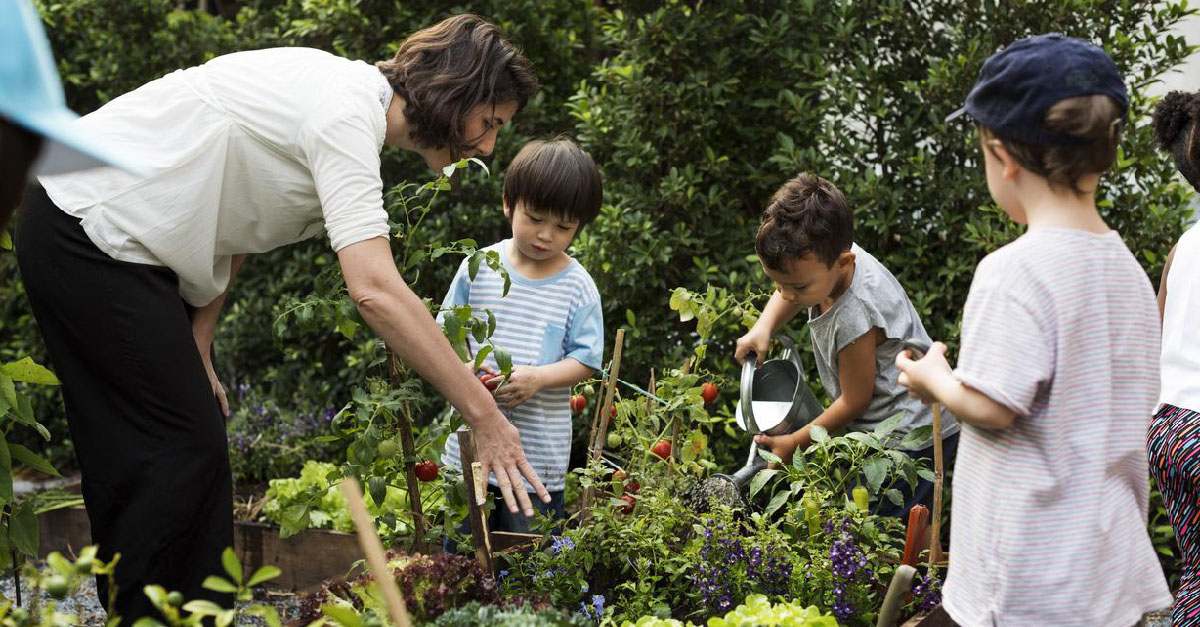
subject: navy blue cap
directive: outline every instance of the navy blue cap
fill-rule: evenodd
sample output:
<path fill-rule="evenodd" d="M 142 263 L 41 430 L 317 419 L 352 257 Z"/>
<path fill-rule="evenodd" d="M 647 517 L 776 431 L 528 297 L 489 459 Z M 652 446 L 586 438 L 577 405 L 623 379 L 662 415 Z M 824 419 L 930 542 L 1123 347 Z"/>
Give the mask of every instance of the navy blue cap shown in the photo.
<path fill-rule="evenodd" d="M 1024 143 L 1057 145 L 1079 143 L 1085 139 L 1062 133 L 1053 133 L 1046 130 L 1043 123 L 1046 114 L 1053 105 L 1068 98 L 1100 94 L 1110 96 L 1121 109 L 1121 121 L 1127 118 L 1129 104 L 1128 92 L 1115 63 L 1102 49 L 1086 41 L 1053 33 L 1020 39 L 989 57 L 982 67 L 979 78 L 967 98 L 965 105 L 945 119 L 949 121 L 966 114 L 1001 137 Z"/>

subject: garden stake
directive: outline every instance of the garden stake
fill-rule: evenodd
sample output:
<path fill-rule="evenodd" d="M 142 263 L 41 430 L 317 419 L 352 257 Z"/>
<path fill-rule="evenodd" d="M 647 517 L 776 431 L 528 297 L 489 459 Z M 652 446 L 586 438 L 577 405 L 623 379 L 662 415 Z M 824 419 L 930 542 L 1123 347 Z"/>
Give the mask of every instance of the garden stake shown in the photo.
<path fill-rule="evenodd" d="M 916 570 L 911 565 L 901 564 L 896 570 L 887 589 L 884 600 L 878 615 L 876 627 L 894 627 L 896 623 L 903 600 L 911 589 Z"/>
<path fill-rule="evenodd" d="M 385 554 L 377 532 L 364 504 L 362 493 L 357 480 L 352 477 L 346 477 L 341 483 L 341 489 L 355 524 L 359 541 L 365 555 L 368 566 L 379 586 L 386 602 L 389 614 L 395 627 L 411 627 L 404 601 L 397 586 L 394 575 L 388 570 Z"/>
<path fill-rule="evenodd" d="M 936 564 L 942 560 L 942 548 L 940 540 L 943 497 L 943 481 L 944 467 L 942 439 L 940 435 L 942 422 L 941 407 L 939 403 L 932 403 L 934 446 L 934 471 L 935 475 L 932 519 L 930 541 L 929 570 L 933 570 Z"/>
<path fill-rule="evenodd" d="M 427 523 L 424 517 L 419 485 L 417 479 L 414 466 L 415 448 L 412 433 L 412 424 L 409 404 L 406 400 L 403 405 L 403 410 L 398 417 L 398 430 L 400 435 L 402 452 L 411 513 L 413 518 L 414 536 L 412 551 L 416 553 L 426 553 L 425 536 Z M 401 371 L 401 361 L 394 351 L 391 355 L 391 373 L 393 381 L 399 383 Z"/>
<path fill-rule="evenodd" d="M 486 492 L 481 493 L 479 489 L 482 484 L 486 484 L 487 478 L 478 476 L 483 474 L 481 466 L 475 459 L 476 452 L 473 431 L 465 429 L 457 432 L 460 446 L 460 455 L 463 477 L 467 487 L 468 515 L 477 560 L 485 572 L 492 573 L 492 564 L 489 533 L 485 506 L 486 500 Z"/>
<path fill-rule="evenodd" d="M 607 417 L 610 413 L 619 375 L 622 354 L 624 335 L 624 329 L 619 327 L 614 343 L 613 357 L 607 379 L 608 385 L 603 387 L 605 400 L 600 405 L 601 409 L 594 426 L 594 434 L 589 453 L 589 464 L 600 460 L 604 447 L 607 430 Z M 582 522 L 586 522 L 590 517 L 590 507 L 594 498 L 595 486 L 590 486 L 585 489 L 581 498 L 580 518 Z"/>

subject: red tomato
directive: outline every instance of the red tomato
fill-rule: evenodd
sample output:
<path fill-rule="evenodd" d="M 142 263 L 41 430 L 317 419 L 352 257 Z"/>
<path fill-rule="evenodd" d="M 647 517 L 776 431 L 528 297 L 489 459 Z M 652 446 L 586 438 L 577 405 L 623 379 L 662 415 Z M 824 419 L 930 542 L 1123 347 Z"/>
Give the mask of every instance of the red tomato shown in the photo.
<path fill-rule="evenodd" d="M 439 468 L 437 464 L 431 460 L 423 460 L 415 465 L 415 472 L 419 480 L 423 482 L 431 482 L 437 477 Z"/>
<path fill-rule="evenodd" d="M 494 391 L 499 386 L 503 379 L 501 376 L 489 374 L 490 373 L 483 372 L 478 375 L 480 382 L 490 391 Z"/>
<path fill-rule="evenodd" d="M 652 447 L 651 452 L 658 457 L 665 460 L 671 456 L 672 451 L 672 447 L 670 442 L 666 440 L 660 440 Z"/>
<path fill-rule="evenodd" d="M 577 394 L 570 397 L 570 407 L 572 412 L 577 413 L 584 411 L 587 405 L 587 397 L 581 394 Z"/>
<path fill-rule="evenodd" d="M 621 496 L 620 499 L 627 504 L 619 507 L 622 513 L 628 514 L 632 512 L 636 503 L 636 497 L 628 493 Z"/>
<path fill-rule="evenodd" d="M 625 486 L 625 491 L 631 493 L 637 493 L 640 489 L 640 484 L 636 481 L 629 481 Z"/>
<path fill-rule="evenodd" d="M 701 387 L 701 394 L 703 399 L 706 404 L 710 404 L 715 400 L 718 395 L 719 390 L 717 386 L 710 382 L 705 382 Z"/>

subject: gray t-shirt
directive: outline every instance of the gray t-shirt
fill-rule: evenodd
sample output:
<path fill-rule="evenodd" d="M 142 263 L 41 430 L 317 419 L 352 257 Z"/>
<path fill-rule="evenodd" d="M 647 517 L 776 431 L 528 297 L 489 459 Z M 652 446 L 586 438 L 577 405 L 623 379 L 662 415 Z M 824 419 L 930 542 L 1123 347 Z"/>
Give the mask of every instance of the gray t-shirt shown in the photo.
<path fill-rule="evenodd" d="M 929 342 L 929 337 L 918 315 L 899 282 L 876 258 L 854 243 L 851 250 L 856 256 L 856 265 L 850 287 L 822 314 L 815 307 L 810 309 L 809 327 L 814 348 L 814 355 L 823 387 L 832 400 L 841 396 L 838 374 L 838 352 L 874 328 L 880 328 L 887 339 L 876 348 L 876 368 L 874 394 L 866 413 L 848 425 L 847 430 L 866 431 L 900 411 L 906 414 L 895 431 L 891 446 L 897 447 L 901 438 L 913 429 L 933 423 L 931 409 L 918 399 L 908 397 L 906 388 L 898 384 L 899 371 L 894 362 L 905 339 L 914 338 Z M 942 411 L 942 436 L 946 437 L 958 431 L 958 425 L 952 414 Z M 926 447 L 933 445 L 927 439 Z"/>

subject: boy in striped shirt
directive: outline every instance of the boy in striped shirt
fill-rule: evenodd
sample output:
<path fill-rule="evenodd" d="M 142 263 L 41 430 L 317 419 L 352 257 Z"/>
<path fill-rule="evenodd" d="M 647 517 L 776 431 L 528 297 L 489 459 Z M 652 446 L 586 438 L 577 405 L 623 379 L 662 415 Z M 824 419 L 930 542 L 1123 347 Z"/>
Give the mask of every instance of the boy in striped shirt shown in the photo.
<path fill-rule="evenodd" d="M 565 138 L 527 143 L 506 169 L 503 190 L 503 210 L 511 225 L 512 236 L 485 249 L 498 252 L 512 282 L 508 295 L 503 295 L 504 278 L 484 264 L 470 280 L 466 260 L 459 268 L 442 305 L 443 310 L 468 304 L 476 316 L 492 311 L 497 322 L 491 343 L 512 355 L 513 370 L 494 392 L 495 400 L 520 432 L 524 452 L 553 498 L 548 505 L 533 499 L 538 512 L 565 519 L 563 498 L 573 430 L 569 402 L 570 388 L 600 369 L 603 350 L 603 322 L 600 297 L 590 274 L 565 251 L 582 228 L 598 216 L 602 199 L 601 176 L 592 159 L 575 143 Z M 527 518 L 496 507 L 488 524 L 494 530 L 528 532 Z M 457 438 L 449 438 L 443 457 L 444 464 L 457 467 L 461 463 Z M 494 374 L 498 367 L 492 355 L 488 356 L 484 370 Z M 471 337 L 467 341 L 472 355 L 483 346 Z M 497 481 L 491 477 L 489 488 L 498 499 Z"/>
<path fill-rule="evenodd" d="M 942 402 L 963 424 L 952 504 L 950 562 L 942 605 L 959 625 L 1131 626 L 1147 612 L 1170 605 L 1172 599 L 1147 533 L 1148 475 L 1145 442 L 1158 391 L 1159 320 L 1153 291 L 1144 270 L 1096 209 L 1095 193 L 1099 177 L 1113 162 L 1128 109 L 1127 91 L 1115 64 L 1101 49 L 1084 41 L 1053 34 L 1021 39 L 988 59 L 963 108 L 948 119 L 967 113 L 979 127 L 988 188 L 1000 208 L 1014 221 L 1028 225 L 1027 233 L 984 258 L 977 268 L 964 311 L 958 368 L 953 372 L 945 359 L 945 344 L 937 343 L 919 362 L 899 354 L 900 382 L 924 400 Z"/>

